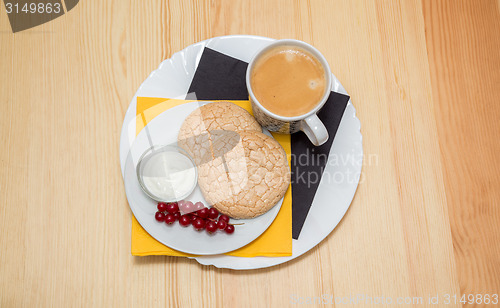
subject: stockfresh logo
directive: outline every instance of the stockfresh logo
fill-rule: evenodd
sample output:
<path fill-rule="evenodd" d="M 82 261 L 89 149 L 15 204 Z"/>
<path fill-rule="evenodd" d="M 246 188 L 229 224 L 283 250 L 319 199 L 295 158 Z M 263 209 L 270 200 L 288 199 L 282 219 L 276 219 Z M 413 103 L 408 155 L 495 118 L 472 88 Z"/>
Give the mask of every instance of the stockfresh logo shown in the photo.
<path fill-rule="evenodd" d="M 21 31 L 35 27 L 50 21 L 63 15 L 71 10 L 78 4 L 79 0 L 26 0 L 22 1 L 18 0 L 3 0 L 8 17 L 13 33 Z"/>

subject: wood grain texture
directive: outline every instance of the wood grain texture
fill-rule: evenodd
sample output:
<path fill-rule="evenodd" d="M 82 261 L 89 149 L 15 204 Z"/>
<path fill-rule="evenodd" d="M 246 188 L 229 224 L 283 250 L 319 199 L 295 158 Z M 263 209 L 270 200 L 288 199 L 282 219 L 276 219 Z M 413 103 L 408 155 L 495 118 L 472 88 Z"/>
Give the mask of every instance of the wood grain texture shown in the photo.
<path fill-rule="evenodd" d="M 468 293 L 500 293 L 500 188 L 499 137 L 500 99 L 500 1 L 382 1 L 366 0 L 344 1 L 231 1 L 175 0 L 158 2 L 82 1 L 66 15 L 38 27 L 12 35 L 4 7 L 0 5 L 0 95 L 2 110 L 0 114 L 0 243 L 0 307 L 115 307 L 258 307 L 295 306 L 291 298 L 330 295 L 340 298 L 364 296 L 392 298 L 421 296 Z M 193 43 L 211 37 L 231 34 L 247 34 L 306 40 L 323 52 L 334 72 L 350 94 L 361 122 L 365 155 L 362 180 L 349 211 L 334 232 L 310 252 L 293 261 L 268 269 L 242 272 L 205 267 L 189 259 L 157 256 L 136 258 L 130 255 L 130 212 L 125 196 L 120 172 L 118 148 L 122 121 L 129 103 L 139 85 L 162 60 Z M 346 300 L 335 307 L 381 307 L 365 302 L 355 305 Z"/>
<path fill-rule="evenodd" d="M 500 150 L 500 70 L 500 1 L 485 1 L 443 2 L 425 1 L 424 6 L 427 40 L 435 113 L 439 120 L 437 125 L 442 155 L 451 228 L 458 274 L 462 293 L 498 293 L 500 289 L 500 161 L 498 157 Z"/>

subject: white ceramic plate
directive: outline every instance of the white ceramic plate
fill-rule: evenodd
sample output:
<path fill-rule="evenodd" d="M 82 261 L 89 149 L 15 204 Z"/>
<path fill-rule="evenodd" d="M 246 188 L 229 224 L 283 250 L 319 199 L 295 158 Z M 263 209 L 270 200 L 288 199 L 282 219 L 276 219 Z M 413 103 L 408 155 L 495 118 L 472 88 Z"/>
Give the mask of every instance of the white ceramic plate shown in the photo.
<path fill-rule="evenodd" d="M 175 145 L 179 130 L 185 118 L 194 110 L 204 104 L 193 102 L 174 107 L 165 111 L 156 117 L 139 133 L 131 147 L 125 165 L 124 181 L 127 198 L 134 215 L 143 228 L 152 236 L 160 242 L 172 248 L 183 252 L 200 255 L 210 255 L 219 254 L 235 250 L 253 241 L 267 229 L 275 218 L 279 211 L 283 200 L 279 201 L 272 209 L 263 215 L 252 219 L 231 221 L 242 225 L 235 226 L 235 232 L 229 235 L 224 232 L 218 232 L 213 234 L 203 231 L 196 231 L 192 226 L 182 227 L 178 222 L 171 225 L 158 222 L 154 219 L 157 203 L 151 199 L 141 190 L 136 173 L 136 166 L 142 154 L 153 145 Z M 185 200 L 189 200 L 194 203 L 200 201 L 207 205 L 198 185 L 194 190 Z M 271 135 L 266 130 L 266 134 Z"/>
<path fill-rule="evenodd" d="M 358 185 L 363 160 L 362 137 L 360 131 L 360 123 L 356 116 L 354 106 L 349 101 L 333 143 L 323 177 L 320 182 L 312 205 L 298 240 L 293 240 L 293 254 L 289 257 L 262 257 L 246 258 L 221 255 L 197 257 L 197 261 L 205 265 L 213 265 L 220 268 L 243 269 L 254 269 L 268 267 L 286 262 L 303 254 L 315 246 L 330 234 L 342 218 L 349 207 Z M 237 35 L 231 36 L 218 37 L 194 44 L 175 54 L 171 58 L 164 61 L 150 75 L 139 88 L 127 111 L 122 128 L 120 147 L 120 160 L 123 174 L 125 170 L 125 163 L 132 144 L 135 138 L 136 126 L 135 127 L 136 100 L 137 96 L 176 98 L 185 98 L 187 92 L 202 54 L 204 46 L 244 61 L 249 62 L 255 52 L 272 42 L 272 39 L 254 36 Z M 337 78 L 333 76 L 332 90 L 340 93 L 347 94 Z"/>

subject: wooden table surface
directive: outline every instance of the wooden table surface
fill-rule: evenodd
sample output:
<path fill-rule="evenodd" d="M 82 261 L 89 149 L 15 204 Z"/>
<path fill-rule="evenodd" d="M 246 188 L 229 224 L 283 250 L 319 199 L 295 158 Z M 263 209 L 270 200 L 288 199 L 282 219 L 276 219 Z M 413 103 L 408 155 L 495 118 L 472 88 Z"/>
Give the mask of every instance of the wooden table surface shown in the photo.
<path fill-rule="evenodd" d="M 378 306 L 375 298 L 391 299 L 395 307 L 400 298 L 414 302 L 405 306 L 428 306 L 428 297 L 439 295 L 439 307 L 458 307 L 461 294 L 500 294 L 500 0 L 452 1 L 415 0 L 387 1 L 261 1 L 141 1 L 80 1 L 77 7 L 63 16 L 41 26 L 12 34 L 3 5 L 0 10 L 0 142 L 0 307 L 40 306 L 49 307 L 169 306 L 192 307 L 280 307 L 334 295 L 335 306 Z M 201 266 L 194 260 L 171 257 L 134 257 L 130 255 L 131 218 L 120 173 L 118 146 L 123 116 L 138 86 L 161 61 L 189 45 L 208 38 L 232 34 L 250 34 L 278 38 L 296 38 L 313 44 L 326 55 L 333 71 L 352 97 L 362 128 L 365 158 L 362 181 L 346 216 L 330 236 L 304 256 L 273 268 L 250 271 L 233 271 Z M 444 304 L 446 294 L 458 296 L 457 303 Z M 358 294 L 365 296 L 365 301 L 354 302 Z"/>

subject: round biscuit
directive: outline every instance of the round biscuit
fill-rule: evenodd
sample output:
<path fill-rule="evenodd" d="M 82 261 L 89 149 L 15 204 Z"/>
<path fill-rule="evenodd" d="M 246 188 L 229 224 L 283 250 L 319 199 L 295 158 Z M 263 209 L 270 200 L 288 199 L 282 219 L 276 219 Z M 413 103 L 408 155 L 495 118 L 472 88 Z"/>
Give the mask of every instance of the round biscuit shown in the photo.
<path fill-rule="evenodd" d="M 260 132 L 250 131 L 241 131 L 236 134 L 223 135 L 214 140 L 213 149 L 213 160 L 206 158 L 204 164 L 198 166 L 199 176 L 198 183 L 206 200 L 222 213 L 237 219 L 244 219 L 253 218 L 263 214 L 272 208 L 284 195 L 290 184 L 290 171 L 286 155 L 280 144 L 272 138 Z"/>

